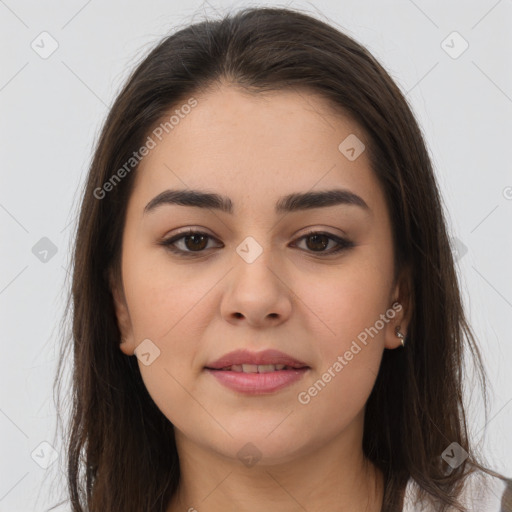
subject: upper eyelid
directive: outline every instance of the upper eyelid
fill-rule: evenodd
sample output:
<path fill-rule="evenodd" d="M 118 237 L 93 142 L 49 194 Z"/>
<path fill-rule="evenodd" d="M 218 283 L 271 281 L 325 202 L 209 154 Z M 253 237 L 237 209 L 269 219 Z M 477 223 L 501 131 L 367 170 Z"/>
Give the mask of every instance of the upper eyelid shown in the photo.
<path fill-rule="evenodd" d="M 325 230 L 314 228 L 294 238 L 294 242 L 301 240 L 306 237 L 311 236 L 316 234 L 325 235 L 335 242 L 339 245 L 344 243 L 348 244 L 352 244 L 352 241 L 348 239 L 345 235 L 340 236 Z M 190 228 L 185 231 L 176 234 L 162 240 L 162 244 L 170 246 L 188 236 L 199 235 L 205 235 L 209 238 L 221 243 L 218 238 L 204 231 L 203 231 Z M 198 254 L 205 251 L 191 251 L 175 248 L 179 252 L 191 254 L 197 253 Z"/>
<path fill-rule="evenodd" d="M 210 238 L 219 241 L 217 237 L 205 231 L 190 229 L 185 230 L 187 231 L 180 232 L 168 237 L 163 239 L 164 242 L 172 240 L 175 241 L 179 240 L 184 237 L 188 236 L 197 235 L 205 235 Z M 335 234 L 323 229 L 311 229 L 293 239 L 296 240 L 310 235 L 317 234 L 323 234 L 331 237 L 335 239 L 348 240 L 348 236 L 344 235 Z"/>

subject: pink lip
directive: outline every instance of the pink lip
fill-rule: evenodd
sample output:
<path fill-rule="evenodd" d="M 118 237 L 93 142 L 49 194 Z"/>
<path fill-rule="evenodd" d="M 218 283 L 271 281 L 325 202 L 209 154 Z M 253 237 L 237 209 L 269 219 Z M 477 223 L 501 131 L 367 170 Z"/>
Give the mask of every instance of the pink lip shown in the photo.
<path fill-rule="evenodd" d="M 272 350 L 270 349 L 259 352 L 251 352 L 247 350 L 237 350 L 227 354 L 215 361 L 205 365 L 205 369 L 219 369 L 234 365 L 249 364 L 261 365 L 270 364 L 281 364 L 297 368 L 304 367 L 309 367 L 306 364 L 284 353 L 277 350 Z"/>
<path fill-rule="evenodd" d="M 206 371 L 215 377 L 223 385 L 235 391 L 247 394 L 259 395 L 273 392 L 281 389 L 301 379 L 310 368 L 305 366 L 304 368 L 289 370 L 277 370 L 272 372 L 262 373 L 246 373 L 229 370 L 217 370 L 206 368 Z M 280 365 L 286 363 L 276 363 Z"/>

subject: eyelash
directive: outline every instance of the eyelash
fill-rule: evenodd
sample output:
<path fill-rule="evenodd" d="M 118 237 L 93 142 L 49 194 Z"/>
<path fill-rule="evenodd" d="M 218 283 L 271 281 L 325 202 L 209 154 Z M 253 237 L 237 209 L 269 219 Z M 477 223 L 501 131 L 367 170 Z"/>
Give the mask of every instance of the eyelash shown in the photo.
<path fill-rule="evenodd" d="M 168 239 L 162 241 L 158 243 L 163 246 L 168 250 L 182 257 L 193 257 L 197 254 L 198 255 L 205 252 L 206 248 L 200 251 L 184 251 L 173 246 L 174 243 L 192 235 L 203 235 L 211 239 L 216 240 L 215 238 L 201 231 L 195 231 L 190 229 L 189 231 L 183 232 Z M 324 235 L 328 238 L 336 242 L 339 246 L 339 247 L 328 252 L 322 251 L 305 251 L 314 254 L 318 254 L 322 256 L 329 256 L 354 247 L 354 244 L 350 240 L 339 237 L 326 232 L 318 231 L 311 231 L 296 239 L 300 241 L 314 235 Z"/>

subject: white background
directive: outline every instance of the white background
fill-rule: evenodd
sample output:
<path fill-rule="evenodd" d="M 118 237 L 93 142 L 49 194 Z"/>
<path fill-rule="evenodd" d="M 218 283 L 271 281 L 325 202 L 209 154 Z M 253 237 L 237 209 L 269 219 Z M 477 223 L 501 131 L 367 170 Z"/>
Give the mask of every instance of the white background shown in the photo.
<path fill-rule="evenodd" d="M 243 2 L 127 1 L 69 0 L 65 2 L 0 0 L 0 65 L 1 151 L 0 225 L 2 230 L 0 288 L 2 369 L 0 379 L 0 512 L 42 510 L 58 501 L 64 487 L 55 486 L 52 500 L 48 496 L 52 479 L 65 470 L 63 452 L 54 438 L 55 414 L 51 388 L 55 369 L 70 244 L 80 191 L 100 127 L 113 100 L 129 72 L 160 38 L 184 25 L 246 5 L 264 5 Z M 332 23 L 366 46 L 391 74 L 408 99 L 425 134 L 449 214 L 451 235 L 459 240 L 453 246 L 468 248 L 458 262 L 468 314 L 480 342 L 493 390 L 487 422 L 475 397 L 471 425 L 492 466 L 512 477 L 512 345 L 510 320 L 512 316 L 512 180 L 511 163 L 512 67 L 512 0 L 459 1 L 455 2 L 409 0 L 393 1 L 327 1 L 292 2 L 285 6 L 302 8 Z M 45 30 L 58 42 L 58 49 L 47 59 L 41 58 L 30 45 Z M 470 44 L 467 50 L 455 60 L 440 45 L 455 30 Z M 43 264 L 31 251 L 40 238 L 47 237 L 58 247 L 56 255 Z M 34 449 L 42 458 L 52 452 L 43 442 L 52 444 L 61 458 L 46 470 L 35 463 Z M 468 389 L 473 389 L 473 381 L 468 377 Z"/>

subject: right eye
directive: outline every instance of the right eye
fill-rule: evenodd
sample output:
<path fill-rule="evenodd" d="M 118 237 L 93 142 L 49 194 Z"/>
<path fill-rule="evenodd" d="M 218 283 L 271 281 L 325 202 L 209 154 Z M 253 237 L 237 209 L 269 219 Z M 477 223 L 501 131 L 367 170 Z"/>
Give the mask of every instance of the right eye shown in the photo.
<path fill-rule="evenodd" d="M 187 257 L 193 255 L 193 253 L 202 253 L 206 248 L 208 239 L 216 240 L 213 237 L 204 232 L 196 231 L 190 229 L 190 230 L 181 233 L 160 242 L 165 248 L 178 255 Z M 182 243 L 182 248 L 177 247 L 174 245 L 178 243 Z"/>

